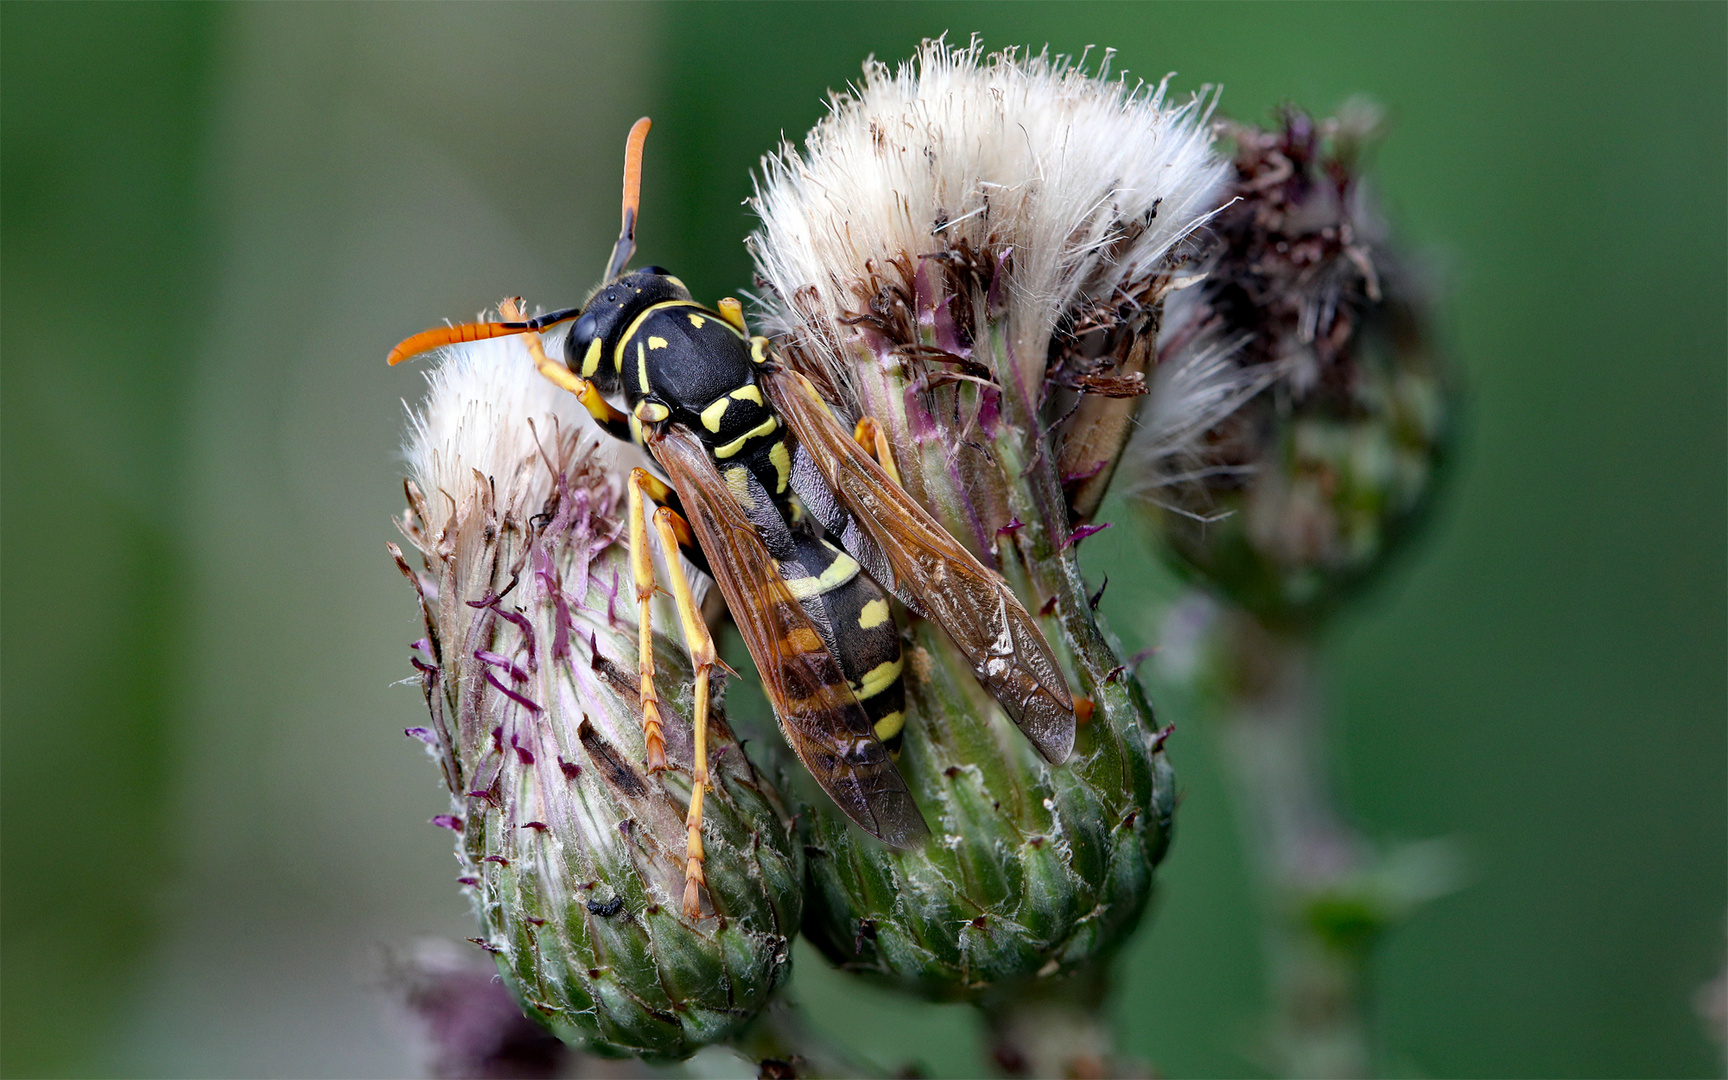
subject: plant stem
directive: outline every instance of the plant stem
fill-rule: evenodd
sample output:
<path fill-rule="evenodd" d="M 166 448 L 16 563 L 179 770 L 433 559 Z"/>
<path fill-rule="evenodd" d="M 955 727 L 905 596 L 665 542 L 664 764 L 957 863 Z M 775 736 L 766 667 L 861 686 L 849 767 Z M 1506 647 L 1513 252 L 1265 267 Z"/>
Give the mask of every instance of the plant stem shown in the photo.
<path fill-rule="evenodd" d="M 758 1067 L 760 1076 L 831 1077 L 881 1077 L 889 1075 L 881 1069 L 858 1058 L 814 1028 L 799 1005 L 782 997 L 772 1001 L 742 1032 L 728 1041 L 731 1047 Z"/>
<path fill-rule="evenodd" d="M 1013 992 L 990 997 L 978 1003 L 988 1030 L 990 1060 L 1004 1075 L 1012 1077 L 1062 1077 L 1078 1079 L 1100 1077 L 1137 1077 L 1151 1075 L 1143 1063 L 1121 1059 L 1116 1054 L 1114 1033 L 1106 1011 L 1110 988 L 1107 957 L 1062 980 L 1020 987 Z"/>
<path fill-rule="evenodd" d="M 1273 1011 L 1271 1043 L 1277 1070 L 1288 1077 L 1364 1078 L 1371 1070 L 1365 1015 L 1366 960 L 1377 923 L 1355 898 L 1366 859 L 1365 845 L 1336 808 L 1327 767 L 1328 735 L 1317 695 L 1314 642 L 1307 636 L 1271 631 L 1245 613 L 1231 610 L 1224 617 L 1223 639 L 1229 691 L 1219 735 L 1261 900 Z"/>

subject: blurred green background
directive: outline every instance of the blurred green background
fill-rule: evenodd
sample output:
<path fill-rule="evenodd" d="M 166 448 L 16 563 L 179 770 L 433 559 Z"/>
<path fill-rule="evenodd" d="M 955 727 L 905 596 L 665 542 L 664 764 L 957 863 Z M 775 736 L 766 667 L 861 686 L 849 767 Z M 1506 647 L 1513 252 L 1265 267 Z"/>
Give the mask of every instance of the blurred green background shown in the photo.
<path fill-rule="evenodd" d="M 3 747 L 0 1068 L 6 1075 L 393 1076 L 415 1069 L 405 1025 L 385 1004 L 381 956 L 421 935 L 468 936 L 446 834 L 425 823 L 444 803 L 435 773 L 401 732 L 422 710 L 405 676 L 412 601 L 382 552 L 398 501 L 400 403 L 421 381 L 380 361 L 398 337 L 518 292 L 545 306 L 579 300 L 599 271 L 616 225 L 617 160 L 628 121 L 653 114 L 640 251 L 710 298 L 747 287 L 748 171 L 780 135 L 803 133 L 868 54 L 896 62 L 928 34 L 1072 50 L 1113 45 L 1118 68 L 1186 90 L 1222 82 L 1225 114 L 1259 120 L 1285 99 L 1322 111 L 1361 91 L 1388 105 L 1395 126 L 1375 168 L 1388 209 L 1447 282 L 1446 332 L 1472 391 L 1462 459 L 1428 537 L 1328 643 L 1340 786 L 1357 821 L 1378 839 L 1456 836 L 1473 857 L 1472 885 L 1420 912 L 1379 954 L 1375 1006 L 1385 1061 L 1407 1076 L 1720 1076 L 1692 996 L 1724 964 L 1728 663 L 1725 635 L 1728 9 L 1720 5 L 1302 5 L 54 6 L 0 5 L 0 443 Z M 1161 703 L 1185 795 L 1159 911 L 1124 960 L 1120 1023 L 1125 1045 L 1173 1075 L 1255 1075 L 1262 994 L 1257 922 L 1207 734 L 1172 698 Z M 976 1072 L 976 1039 L 963 1012 L 854 993 L 805 952 L 796 987 L 840 1033 L 887 1061 L 918 1058 L 937 1076 Z M 1114 571 L 1105 611 L 1132 651 L 1154 631 L 1145 612 L 1171 589 L 1127 527 L 1087 543 L 1087 568 Z"/>

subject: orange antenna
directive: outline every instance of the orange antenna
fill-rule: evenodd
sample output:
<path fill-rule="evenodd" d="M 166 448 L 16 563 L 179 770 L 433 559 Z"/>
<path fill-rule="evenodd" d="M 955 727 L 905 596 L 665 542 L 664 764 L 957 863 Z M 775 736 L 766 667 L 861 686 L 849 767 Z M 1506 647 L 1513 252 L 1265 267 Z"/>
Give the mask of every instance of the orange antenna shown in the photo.
<path fill-rule="evenodd" d="M 469 323 L 437 327 L 409 337 L 393 348 L 387 358 L 387 363 L 392 366 L 425 352 L 444 346 L 488 339 L 506 335 L 523 333 L 527 328 L 523 324 L 497 323 Z"/>
<path fill-rule="evenodd" d="M 634 232 L 639 209 L 643 150 L 651 122 L 650 118 L 644 116 L 633 125 L 628 135 L 623 182 L 622 223 L 620 235 L 607 267 L 604 280 L 609 282 L 621 274 L 635 250 Z"/>
<path fill-rule="evenodd" d="M 392 349 L 387 358 L 387 363 L 392 366 L 425 352 L 445 346 L 490 339 L 503 336 L 540 331 L 580 315 L 581 308 L 568 308 L 520 321 L 463 323 L 436 327 L 407 338 Z M 510 298 L 500 305 L 500 313 L 508 316 L 522 314 L 521 298 Z"/>

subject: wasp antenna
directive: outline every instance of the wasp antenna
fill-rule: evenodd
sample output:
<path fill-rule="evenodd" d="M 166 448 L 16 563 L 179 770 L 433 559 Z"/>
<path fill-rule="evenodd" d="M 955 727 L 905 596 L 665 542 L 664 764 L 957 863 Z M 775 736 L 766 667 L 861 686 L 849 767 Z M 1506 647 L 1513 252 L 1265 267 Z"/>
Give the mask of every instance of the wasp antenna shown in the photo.
<path fill-rule="evenodd" d="M 392 366 L 418 355 L 441 347 L 521 333 L 530 328 L 526 324 L 493 322 L 458 324 L 434 328 L 409 337 L 393 348 L 387 357 L 387 364 Z"/>
<path fill-rule="evenodd" d="M 621 232 L 608 265 L 604 280 L 609 282 L 621 274 L 635 250 L 634 232 L 639 208 L 643 149 L 651 123 L 650 117 L 642 117 L 632 127 L 627 140 L 623 187 Z"/>

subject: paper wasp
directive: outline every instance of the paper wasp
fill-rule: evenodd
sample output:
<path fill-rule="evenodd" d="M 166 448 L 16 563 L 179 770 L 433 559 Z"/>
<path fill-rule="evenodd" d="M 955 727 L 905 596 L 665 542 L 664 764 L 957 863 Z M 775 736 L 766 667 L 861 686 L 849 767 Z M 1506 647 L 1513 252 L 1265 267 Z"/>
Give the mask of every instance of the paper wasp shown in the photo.
<path fill-rule="evenodd" d="M 648 518 L 668 554 L 683 547 L 715 580 L 758 668 L 786 740 L 830 797 L 859 826 L 894 847 L 912 847 L 928 829 L 891 758 L 904 722 L 901 640 L 884 588 L 914 612 L 941 625 L 1003 708 L 1049 762 L 1065 761 L 1074 740 L 1073 699 L 1048 644 L 1017 597 L 901 488 L 888 442 L 870 417 L 847 429 L 808 380 L 785 364 L 765 337 L 749 336 L 738 301 L 728 298 L 712 309 L 696 304 L 681 281 L 656 266 L 625 273 L 634 249 L 642 150 L 650 122 L 645 117 L 633 127 L 627 144 L 622 229 L 600 286 L 583 305 L 530 319 L 445 326 L 410 337 L 389 354 L 391 365 L 433 347 L 521 333 L 542 375 L 576 395 L 607 433 L 643 444 L 667 479 L 636 468 L 628 481 L 628 539 L 639 617 L 640 700 L 649 768 L 665 768 L 660 699 L 655 691 L 649 603 L 656 590 Z M 706 731 L 714 646 L 677 558 L 667 558 L 674 598 L 694 668 L 694 771 L 688 819 L 685 912 L 698 915 L 703 855 L 700 826 L 707 772 Z"/>

